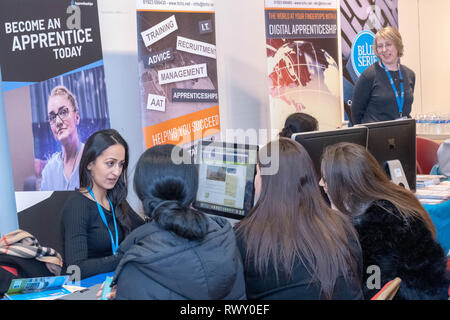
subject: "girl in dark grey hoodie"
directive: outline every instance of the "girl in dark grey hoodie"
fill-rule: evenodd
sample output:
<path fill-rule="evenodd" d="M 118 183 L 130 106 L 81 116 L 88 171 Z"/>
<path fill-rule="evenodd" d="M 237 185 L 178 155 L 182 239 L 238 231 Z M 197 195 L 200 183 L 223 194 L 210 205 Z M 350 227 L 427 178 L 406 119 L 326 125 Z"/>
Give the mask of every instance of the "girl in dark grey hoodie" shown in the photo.
<path fill-rule="evenodd" d="M 113 282 L 117 284 L 116 299 L 193 299 L 197 300 L 216 299 L 246 299 L 242 261 L 236 245 L 235 235 L 229 222 L 225 218 L 211 217 L 194 209 L 191 205 L 195 198 L 198 184 L 197 167 L 190 164 L 174 164 L 171 159 L 172 150 L 180 155 L 182 149 L 172 145 L 163 145 L 148 149 L 140 158 L 136 167 L 134 179 L 135 190 L 143 205 L 144 213 L 149 217 L 149 222 L 133 231 L 119 247 L 119 254 L 124 254 L 116 270 Z"/>

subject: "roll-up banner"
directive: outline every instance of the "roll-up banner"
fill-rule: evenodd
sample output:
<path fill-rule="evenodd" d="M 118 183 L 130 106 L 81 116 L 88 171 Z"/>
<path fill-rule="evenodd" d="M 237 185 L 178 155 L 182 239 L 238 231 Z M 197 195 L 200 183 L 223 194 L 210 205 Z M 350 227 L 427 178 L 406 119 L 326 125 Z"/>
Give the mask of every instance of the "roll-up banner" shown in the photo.
<path fill-rule="evenodd" d="M 210 0 L 165 2 L 149 0 L 137 0 L 138 55 L 140 94 L 144 137 L 146 148 L 161 144 L 176 144 L 189 145 L 196 140 L 208 137 L 216 137 L 220 132 L 219 104 L 217 78 L 214 1 Z"/>
<path fill-rule="evenodd" d="M 321 1 L 293 1 L 265 0 L 266 37 L 268 70 L 268 82 L 270 94 L 271 129 L 281 129 L 288 115 L 295 112 L 306 112 L 319 120 L 321 130 L 333 129 L 341 126 L 341 117 L 338 54 L 337 0 Z"/>
<path fill-rule="evenodd" d="M 110 127 L 97 5 L 97 0 L 92 0 L 79 2 L 67 0 L 1 0 L 0 5 L 0 64 L 3 83 L 3 93 L 15 190 L 20 191 L 36 191 L 73 190 L 79 186 L 78 167 L 85 141 L 95 131 Z"/>
<path fill-rule="evenodd" d="M 347 120 L 351 109 L 354 85 L 363 71 L 369 66 L 378 60 L 373 49 L 373 42 L 376 32 L 386 26 L 391 26 L 398 28 L 398 0 L 375 0 L 369 1 L 347 0 L 340 0 L 341 22 L 342 50 L 343 76 L 343 83 L 344 105 Z"/>

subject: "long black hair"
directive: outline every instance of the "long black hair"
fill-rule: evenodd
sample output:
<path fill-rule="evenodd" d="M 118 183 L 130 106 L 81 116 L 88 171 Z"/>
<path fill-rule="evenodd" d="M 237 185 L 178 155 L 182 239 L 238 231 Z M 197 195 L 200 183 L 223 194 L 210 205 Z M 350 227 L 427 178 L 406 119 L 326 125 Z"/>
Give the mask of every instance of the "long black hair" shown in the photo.
<path fill-rule="evenodd" d="M 128 234 L 131 230 L 131 222 L 129 216 L 130 207 L 126 200 L 128 192 L 127 171 L 129 160 L 129 150 L 127 142 L 123 138 L 115 129 L 105 129 L 93 133 L 86 141 L 79 165 L 79 172 L 80 188 L 84 188 L 93 187 L 93 181 L 88 165 L 95 160 L 108 148 L 114 145 L 119 144 L 123 146 L 125 150 L 125 157 L 122 172 L 113 189 L 107 190 L 107 195 L 113 204 L 117 218 L 125 233 Z"/>
<path fill-rule="evenodd" d="M 171 231 L 182 237 L 192 240 L 198 240 L 203 238 L 207 231 L 207 219 L 204 213 L 193 209 L 191 205 L 195 199 L 198 187 L 198 175 L 197 166 L 193 164 L 177 164 L 171 159 L 172 154 L 180 155 L 185 151 L 179 147 L 167 144 L 152 147 L 144 152 L 139 159 L 135 169 L 134 180 L 134 188 L 137 195 L 142 202 L 144 214 L 149 217 L 164 229 Z"/>

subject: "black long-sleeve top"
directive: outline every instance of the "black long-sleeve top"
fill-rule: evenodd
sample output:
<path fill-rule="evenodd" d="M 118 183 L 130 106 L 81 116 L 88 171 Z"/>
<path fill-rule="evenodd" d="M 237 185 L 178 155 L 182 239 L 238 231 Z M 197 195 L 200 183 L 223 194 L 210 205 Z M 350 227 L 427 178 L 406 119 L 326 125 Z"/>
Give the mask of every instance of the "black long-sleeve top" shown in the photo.
<path fill-rule="evenodd" d="M 114 271 L 121 259 L 121 255 L 113 255 L 110 235 L 100 216 L 96 202 L 88 198 L 79 192 L 75 192 L 68 199 L 63 208 L 63 213 L 62 226 L 64 242 L 64 254 L 65 266 L 76 265 L 80 267 L 82 279 L 98 274 Z M 130 208 L 129 213 L 131 225 L 131 231 L 144 223 L 143 219 Z M 115 231 L 112 212 L 102 207 L 109 227 L 115 240 Z M 121 243 L 126 235 L 124 228 L 117 218 L 118 212 L 115 212 L 119 237 L 119 243 Z"/>
<path fill-rule="evenodd" d="M 393 120 L 399 118 L 399 110 L 393 89 L 391 85 L 388 77 L 384 69 L 376 62 L 365 70 L 361 75 L 356 83 L 354 90 L 351 108 L 352 116 L 352 122 L 355 124 Z M 404 89 L 405 97 L 402 116 L 409 116 L 414 98 L 415 77 L 415 73 L 410 69 L 404 65 L 400 65 L 404 84 Z M 390 71 L 392 77 L 399 96 L 400 96 L 400 88 L 399 71 Z"/>

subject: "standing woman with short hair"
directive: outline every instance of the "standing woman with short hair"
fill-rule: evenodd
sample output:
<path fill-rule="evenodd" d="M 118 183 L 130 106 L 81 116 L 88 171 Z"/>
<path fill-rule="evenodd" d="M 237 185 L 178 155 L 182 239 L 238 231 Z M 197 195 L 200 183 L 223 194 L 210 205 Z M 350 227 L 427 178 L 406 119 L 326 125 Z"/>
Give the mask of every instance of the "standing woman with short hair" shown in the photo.
<path fill-rule="evenodd" d="M 322 197 L 312 162 L 306 150 L 299 143 L 287 138 L 280 138 L 279 141 L 272 141 L 260 150 L 259 154 L 271 157 L 274 164 L 279 154 L 279 169 L 274 175 L 261 175 L 261 171 L 266 166 L 258 160 L 255 182 L 255 195 L 259 197 L 257 202 L 251 212 L 235 226 L 239 246 L 244 262 L 247 295 L 248 299 L 304 299 L 308 300 L 327 299 L 362 299 L 361 276 L 362 257 L 356 233 L 348 217 L 329 208 Z"/>
<path fill-rule="evenodd" d="M 416 197 L 408 190 L 391 182 L 372 155 L 362 146 L 350 143 L 340 143 L 326 148 L 322 156 L 321 170 L 322 174 L 321 183 L 335 208 L 352 218 L 354 226 L 358 232 L 363 254 L 364 268 L 364 290 L 365 298 L 369 299 L 377 293 L 377 289 L 372 289 L 367 286 L 366 282 L 371 273 L 366 273 L 368 266 L 378 266 L 381 274 L 381 286 L 398 276 L 403 280 L 395 298 L 403 300 L 448 299 L 448 294 L 450 279 L 446 271 L 446 258 L 443 250 L 436 240 L 436 231 L 431 219 Z"/>
<path fill-rule="evenodd" d="M 414 99 L 415 73 L 410 69 L 404 65 L 400 64 L 400 58 L 403 56 L 404 48 L 401 35 L 395 28 L 389 26 L 379 30 L 375 36 L 374 43 L 374 52 L 379 60 L 364 70 L 355 85 L 351 107 L 352 119 L 353 124 L 393 120 L 404 117 L 410 117 L 412 104 Z"/>
<path fill-rule="evenodd" d="M 127 143 L 115 129 L 108 129 L 96 132 L 90 136 L 86 142 L 80 163 L 80 189 L 74 193 L 66 202 L 63 208 L 64 257 L 66 266 L 75 265 L 80 266 L 82 279 L 96 274 L 114 271 L 121 258 L 117 251 L 119 245 L 128 233 L 145 222 L 134 212 L 127 201 L 127 169 L 129 160 L 128 147 Z"/>

